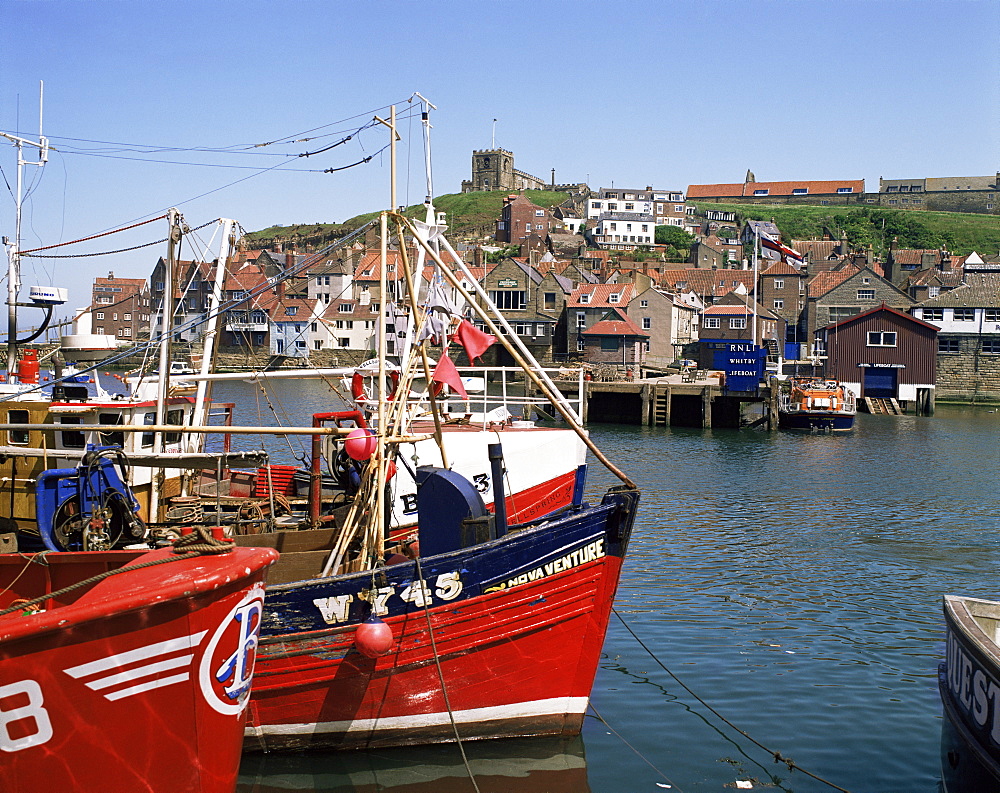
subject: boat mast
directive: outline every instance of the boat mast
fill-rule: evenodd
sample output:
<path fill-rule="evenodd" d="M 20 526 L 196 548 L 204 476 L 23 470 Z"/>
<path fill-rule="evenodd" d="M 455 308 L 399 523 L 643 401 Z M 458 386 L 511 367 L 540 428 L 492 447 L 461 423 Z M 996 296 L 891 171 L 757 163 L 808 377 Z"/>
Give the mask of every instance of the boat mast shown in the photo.
<path fill-rule="evenodd" d="M 17 150 L 17 163 L 15 209 L 15 235 L 12 243 L 7 237 L 3 238 L 8 250 L 8 322 L 7 363 L 8 381 L 12 381 L 17 364 L 17 304 L 20 285 L 20 253 L 23 188 L 23 166 L 29 164 L 42 167 L 46 164 L 48 156 L 48 141 L 44 136 L 42 130 L 43 92 L 44 85 L 40 80 L 39 119 L 39 143 L 27 139 L 1 132 L 0 136 L 12 142 Z M 37 147 L 39 153 L 38 162 L 27 162 L 23 157 L 23 146 Z"/>
<path fill-rule="evenodd" d="M 753 303 L 752 340 L 755 347 L 758 345 L 757 334 L 757 293 L 758 271 L 759 263 L 758 254 L 760 241 L 759 232 L 759 228 L 754 227 L 755 232 L 754 239 L 755 237 L 753 264 Z"/>
<path fill-rule="evenodd" d="M 167 214 L 169 227 L 167 255 L 165 263 L 163 299 L 161 305 L 161 330 L 159 340 L 159 368 L 157 380 L 156 422 L 160 427 L 166 423 L 166 405 L 169 383 L 171 338 L 172 334 L 173 296 L 177 246 L 183 235 L 182 223 L 179 213 L 175 208 L 171 208 Z M 162 477 L 162 472 L 158 472 L 152 477 L 149 516 L 151 521 L 156 521 L 159 506 Z M 164 433 L 155 431 L 153 439 L 153 454 L 160 454 L 164 452 Z"/>
<path fill-rule="evenodd" d="M 202 376 L 208 375 L 213 367 L 219 326 L 221 319 L 220 314 L 227 263 L 232 254 L 235 243 L 234 231 L 235 221 L 231 219 L 222 219 L 222 229 L 220 249 L 215 272 L 215 279 L 209 304 L 207 324 L 203 344 L 200 372 Z M 195 405 L 191 421 L 192 425 L 200 425 L 204 423 L 210 396 L 210 380 L 199 380 L 195 397 Z M 191 438 L 201 444 L 203 436 L 193 434 Z"/>

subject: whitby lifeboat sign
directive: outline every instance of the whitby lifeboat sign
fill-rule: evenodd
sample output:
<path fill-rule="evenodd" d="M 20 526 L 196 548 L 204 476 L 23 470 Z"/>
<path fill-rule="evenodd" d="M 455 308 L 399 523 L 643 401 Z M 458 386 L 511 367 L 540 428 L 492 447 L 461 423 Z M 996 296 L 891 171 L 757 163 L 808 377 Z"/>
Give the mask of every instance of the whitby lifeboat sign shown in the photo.
<path fill-rule="evenodd" d="M 727 389 L 735 391 L 756 391 L 763 373 L 764 362 L 766 355 L 766 348 L 760 347 L 750 342 L 745 343 L 730 343 L 724 364 Z"/>

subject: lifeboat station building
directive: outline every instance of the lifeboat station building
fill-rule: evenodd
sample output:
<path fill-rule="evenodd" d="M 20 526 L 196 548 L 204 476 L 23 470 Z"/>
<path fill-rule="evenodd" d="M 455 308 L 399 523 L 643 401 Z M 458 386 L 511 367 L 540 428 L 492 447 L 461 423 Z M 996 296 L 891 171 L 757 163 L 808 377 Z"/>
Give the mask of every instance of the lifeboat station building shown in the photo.
<path fill-rule="evenodd" d="M 904 411 L 912 410 L 919 414 L 933 413 L 936 382 L 937 326 L 882 304 L 876 308 L 818 329 L 814 335 L 815 352 L 824 357 L 824 376 L 839 380 L 862 400 L 895 399 Z"/>

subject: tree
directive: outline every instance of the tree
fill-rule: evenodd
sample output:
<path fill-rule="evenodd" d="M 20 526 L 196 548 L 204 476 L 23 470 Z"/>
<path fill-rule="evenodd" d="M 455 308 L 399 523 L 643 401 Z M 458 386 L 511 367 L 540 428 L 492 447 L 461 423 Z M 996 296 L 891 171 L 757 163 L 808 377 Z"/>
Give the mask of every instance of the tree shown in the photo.
<path fill-rule="evenodd" d="M 679 227 L 671 225 L 658 225 L 655 229 L 655 234 L 654 239 L 657 244 L 669 245 L 679 250 L 689 250 L 695 240 L 693 236 Z"/>

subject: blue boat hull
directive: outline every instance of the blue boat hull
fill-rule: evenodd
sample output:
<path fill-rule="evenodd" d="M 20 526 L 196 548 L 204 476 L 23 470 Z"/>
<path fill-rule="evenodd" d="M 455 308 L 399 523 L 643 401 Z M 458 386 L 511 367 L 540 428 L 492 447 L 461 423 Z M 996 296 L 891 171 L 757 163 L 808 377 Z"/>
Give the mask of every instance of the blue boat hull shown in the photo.
<path fill-rule="evenodd" d="M 779 412 L 779 427 L 784 429 L 834 431 L 845 431 L 853 429 L 855 414 L 830 411 L 810 411 L 808 412 Z"/>

